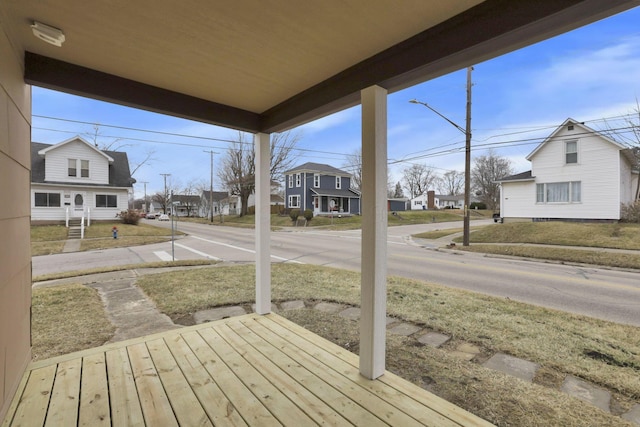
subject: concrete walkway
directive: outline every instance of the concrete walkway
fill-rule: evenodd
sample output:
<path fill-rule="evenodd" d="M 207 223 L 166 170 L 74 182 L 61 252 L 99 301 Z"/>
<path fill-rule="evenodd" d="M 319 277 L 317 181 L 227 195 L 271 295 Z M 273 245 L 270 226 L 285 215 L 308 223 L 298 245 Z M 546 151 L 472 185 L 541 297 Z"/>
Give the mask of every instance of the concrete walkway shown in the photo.
<path fill-rule="evenodd" d="M 97 274 L 37 283 L 34 288 L 55 286 L 70 283 L 81 283 L 97 290 L 103 302 L 107 314 L 117 331 L 110 342 L 115 342 L 182 327 L 173 323 L 169 317 L 161 313 L 154 304 L 135 283 L 139 276 L 176 270 L 180 268 L 164 268 L 160 269 L 139 269 Z M 532 382 L 540 366 L 533 362 L 501 353 L 495 353 L 488 358 L 477 358 L 488 351 L 472 343 L 457 342 L 455 347 L 448 344 L 452 337 L 448 335 L 426 329 L 414 324 L 387 317 L 387 333 L 413 338 L 417 345 L 425 345 L 445 350 L 458 359 L 473 363 L 479 363 L 486 368 L 501 372 L 528 382 Z M 567 374 L 559 390 L 570 395 L 589 403 L 607 412 L 611 412 L 611 392 L 596 385 Z M 334 314 L 353 321 L 359 321 L 361 308 L 328 302 L 310 303 L 300 300 L 272 304 L 272 312 L 305 309 L 312 309 Z M 193 315 L 193 322 L 202 323 L 239 315 L 246 314 L 249 308 L 240 306 L 225 306 L 198 312 Z M 640 402 L 620 417 L 640 427 Z M 215 268 L 210 266 L 201 268 Z"/>

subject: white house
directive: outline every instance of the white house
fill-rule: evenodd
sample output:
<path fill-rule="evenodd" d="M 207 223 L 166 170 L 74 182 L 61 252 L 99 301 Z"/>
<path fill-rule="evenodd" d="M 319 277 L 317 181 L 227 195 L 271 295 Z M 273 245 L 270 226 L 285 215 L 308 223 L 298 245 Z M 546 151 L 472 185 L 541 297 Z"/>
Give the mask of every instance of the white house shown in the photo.
<path fill-rule="evenodd" d="M 620 220 L 620 206 L 635 200 L 638 180 L 638 173 L 633 152 L 630 148 L 621 144 L 575 120 L 568 119 L 526 157 L 531 163 L 531 170 L 499 180 L 501 187 L 501 215 L 505 220 L 522 219 L 544 220 L 549 219 L 584 220 Z"/>
<path fill-rule="evenodd" d="M 425 194 L 419 195 L 411 199 L 410 200 L 410 209 L 413 210 L 424 210 L 428 209 L 428 196 L 426 192 Z"/>
<path fill-rule="evenodd" d="M 31 221 L 63 221 L 67 218 L 77 218 L 90 215 L 92 220 L 114 219 L 118 213 L 128 208 L 128 196 L 135 180 L 131 177 L 127 155 L 123 152 L 109 151 L 102 151 L 79 136 L 77 136 L 54 145 L 31 142 L 31 164 L 32 168 L 31 189 Z"/>

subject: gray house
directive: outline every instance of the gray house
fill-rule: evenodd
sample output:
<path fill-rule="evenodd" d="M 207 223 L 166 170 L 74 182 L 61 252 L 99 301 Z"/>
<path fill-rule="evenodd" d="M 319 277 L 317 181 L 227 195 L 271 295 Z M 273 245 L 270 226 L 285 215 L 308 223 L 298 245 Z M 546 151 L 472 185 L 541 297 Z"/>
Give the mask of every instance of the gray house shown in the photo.
<path fill-rule="evenodd" d="M 299 209 L 303 211 L 310 208 L 316 215 L 326 215 L 335 213 L 342 214 L 360 214 L 360 193 L 351 188 L 352 175 L 347 172 L 328 165 L 308 162 L 285 172 L 285 201 L 287 209 Z"/>

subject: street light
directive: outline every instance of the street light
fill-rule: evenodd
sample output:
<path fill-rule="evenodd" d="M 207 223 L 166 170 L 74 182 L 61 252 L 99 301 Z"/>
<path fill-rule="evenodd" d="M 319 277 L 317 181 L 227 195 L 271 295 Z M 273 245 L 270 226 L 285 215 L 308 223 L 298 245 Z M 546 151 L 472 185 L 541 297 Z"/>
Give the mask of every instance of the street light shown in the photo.
<path fill-rule="evenodd" d="M 469 246 L 469 234 L 470 228 L 469 217 L 470 191 L 470 169 L 471 127 L 471 73 L 474 67 L 467 67 L 467 92 L 466 115 L 466 127 L 463 128 L 430 106 L 426 103 L 413 99 L 408 102 L 422 105 L 429 109 L 448 122 L 465 135 L 465 178 L 464 201 L 463 242 L 463 246 Z"/>

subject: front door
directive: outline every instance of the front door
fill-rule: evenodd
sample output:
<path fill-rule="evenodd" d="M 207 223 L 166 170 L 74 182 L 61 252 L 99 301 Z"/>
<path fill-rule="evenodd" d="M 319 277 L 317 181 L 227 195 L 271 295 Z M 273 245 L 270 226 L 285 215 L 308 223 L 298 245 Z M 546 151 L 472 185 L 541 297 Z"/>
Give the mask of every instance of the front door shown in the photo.
<path fill-rule="evenodd" d="M 82 216 L 82 215 L 84 211 L 84 194 L 80 193 L 76 193 L 74 196 L 73 206 L 74 214 L 75 217 Z"/>
<path fill-rule="evenodd" d="M 318 195 L 313 197 L 314 215 L 320 213 L 320 203 Z"/>

